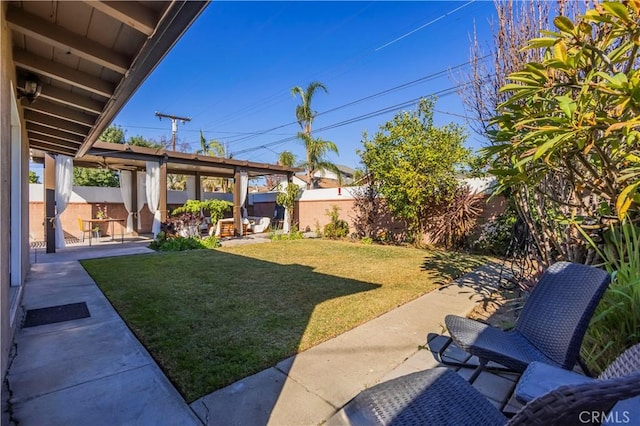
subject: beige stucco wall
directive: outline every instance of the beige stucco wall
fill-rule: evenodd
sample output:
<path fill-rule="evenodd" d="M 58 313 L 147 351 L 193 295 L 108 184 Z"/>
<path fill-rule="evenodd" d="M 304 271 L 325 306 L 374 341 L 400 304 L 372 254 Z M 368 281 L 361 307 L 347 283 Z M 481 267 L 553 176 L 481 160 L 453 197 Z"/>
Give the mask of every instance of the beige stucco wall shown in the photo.
<path fill-rule="evenodd" d="M 9 353 L 13 338 L 14 332 L 21 315 L 19 308 L 22 295 L 22 287 L 29 270 L 29 214 L 28 167 L 29 151 L 26 130 L 24 126 L 23 111 L 18 102 L 18 119 L 20 123 L 21 143 L 19 147 L 19 162 L 12 161 L 12 138 L 11 125 L 13 105 L 12 98 L 15 94 L 16 78 L 12 55 L 11 34 L 6 22 L 7 2 L 1 2 L 0 7 L 0 150 L 0 348 L 0 369 L 3 378 L 6 373 Z M 20 226 L 12 222 L 11 208 L 17 204 L 22 222 Z M 20 169 L 20 174 L 17 178 L 19 183 L 21 196 L 12 190 L 12 173 L 16 173 Z M 20 253 L 20 264 L 13 271 L 11 264 L 11 251 Z M 21 243 L 12 245 L 11 234 L 20 236 Z M 11 278 L 20 285 L 11 287 Z"/>
<path fill-rule="evenodd" d="M 0 4 L 0 88 L 0 137 L 0 316 L 1 326 L 0 330 L 1 342 L 1 368 L 3 380 L 6 371 L 8 351 L 12 336 L 9 326 L 9 238 L 10 184 L 9 176 L 10 170 L 10 113 L 11 103 L 9 89 L 9 71 L 10 67 L 9 62 L 11 51 L 9 40 L 9 33 L 5 20 L 6 3 Z"/>

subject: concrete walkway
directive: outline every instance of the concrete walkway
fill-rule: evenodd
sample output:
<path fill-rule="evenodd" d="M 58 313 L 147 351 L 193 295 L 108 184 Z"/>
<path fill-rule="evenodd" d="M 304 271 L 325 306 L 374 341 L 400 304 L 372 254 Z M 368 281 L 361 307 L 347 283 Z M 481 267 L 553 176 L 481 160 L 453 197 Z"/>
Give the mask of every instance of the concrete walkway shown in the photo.
<path fill-rule="evenodd" d="M 137 254 L 151 251 L 142 242 L 66 249 L 50 255 L 39 253 L 24 288 L 23 309 L 26 310 L 86 301 L 91 317 L 17 330 L 3 397 L 3 420 L 22 425 L 188 425 L 192 424 L 223 425 L 292 425 L 321 424 L 364 388 L 400 375 L 433 367 L 437 364 L 427 345 L 440 345 L 444 316 L 451 313 L 465 315 L 479 299 L 478 290 L 495 280 L 496 267 L 486 266 L 439 290 L 434 291 L 329 341 L 281 362 L 276 366 L 240 381 L 187 405 L 146 350 L 137 340 L 77 260 L 82 258 Z M 475 384 L 499 406 L 503 406 L 515 379 L 482 374 Z"/>

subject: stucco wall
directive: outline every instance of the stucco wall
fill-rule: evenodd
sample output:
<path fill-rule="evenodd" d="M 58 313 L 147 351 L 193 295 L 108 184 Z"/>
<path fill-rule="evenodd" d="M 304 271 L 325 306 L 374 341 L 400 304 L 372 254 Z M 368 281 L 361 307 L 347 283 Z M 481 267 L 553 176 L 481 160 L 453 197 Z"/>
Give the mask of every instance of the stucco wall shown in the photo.
<path fill-rule="evenodd" d="M 106 212 L 109 217 L 127 219 L 127 213 L 122 202 L 120 188 L 74 186 L 70 201 L 67 207 L 60 217 L 66 238 L 81 238 L 82 234 L 77 219 L 95 218 L 99 207 Z M 44 241 L 44 189 L 42 184 L 30 184 L 28 190 L 29 213 L 30 225 L 28 229 L 28 237 L 30 241 Z M 189 198 L 186 191 L 167 191 L 167 202 L 169 211 L 178 206 L 182 205 Z M 151 233 L 153 217 L 145 203 L 140 213 L 141 225 L 139 233 Z M 203 192 L 203 198 L 208 199 L 214 198 L 232 201 L 232 194 Z M 100 225 L 102 235 L 110 235 L 111 226 Z M 115 223 L 113 229 L 116 236 L 120 235 L 122 225 Z"/>
<path fill-rule="evenodd" d="M 10 150 L 10 116 L 9 112 L 11 107 L 10 100 L 9 65 L 11 54 L 8 31 L 5 20 L 6 5 L 4 1 L 0 6 L 0 93 L 0 136 L 0 315 L 1 327 L 0 331 L 1 339 L 1 368 L 3 380 L 6 370 L 9 346 L 12 338 L 12 332 L 9 326 L 9 234 L 10 223 L 9 219 L 10 197 Z"/>
<path fill-rule="evenodd" d="M 6 22 L 7 2 L 0 2 L 0 9 L 0 209 L 0 369 L 3 379 L 6 372 L 9 353 L 18 317 L 20 313 L 18 309 L 22 293 L 21 288 L 29 268 L 28 245 L 28 193 L 27 189 L 28 159 L 28 150 L 26 132 L 23 125 L 17 128 L 14 139 L 12 135 L 12 125 L 13 97 L 15 93 L 15 71 L 13 65 L 11 35 Z M 12 222 L 11 205 L 18 206 L 16 214 L 22 221 L 21 226 Z M 22 254 L 19 262 L 12 271 L 11 261 L 11 252 Z M 14 119 L 16 123 L 24 123 L 22 116 L 22 109 L 18 104 L 17 115 Z M 21 191 L 22 196 L 12 190 L 12 178 L 19 182 L 15 191 Z M 12 146 L 12 140 L 18 141 L 21 134 L 22 145 Z M 16 245 L 12 244 L 11 233 L 18 240 L 22 242 Z M 13 161 L 12 150 L 18 159 Z M 11 287 L 11 279 L 18 285 Z"/>

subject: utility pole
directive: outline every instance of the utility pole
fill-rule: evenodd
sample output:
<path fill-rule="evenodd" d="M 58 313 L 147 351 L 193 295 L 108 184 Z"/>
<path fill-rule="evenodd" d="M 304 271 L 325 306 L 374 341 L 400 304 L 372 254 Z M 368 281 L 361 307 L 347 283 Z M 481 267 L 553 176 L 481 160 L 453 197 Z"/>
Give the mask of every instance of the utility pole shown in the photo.
<path fill-rule="evenodd" d="M 172 150 L 175 151 L 176 149 L 176 138 L 178 126 L 178 121 L 180 121 L 184 124 L 191 121 L 191 117 L 182 117 L 166 114 L 161 113 L 156 111 L 155 114 L 160 120 L 163 118 L 168 118 L 172 120 L 172 137 L 171 141 L 172 145 Z"/>

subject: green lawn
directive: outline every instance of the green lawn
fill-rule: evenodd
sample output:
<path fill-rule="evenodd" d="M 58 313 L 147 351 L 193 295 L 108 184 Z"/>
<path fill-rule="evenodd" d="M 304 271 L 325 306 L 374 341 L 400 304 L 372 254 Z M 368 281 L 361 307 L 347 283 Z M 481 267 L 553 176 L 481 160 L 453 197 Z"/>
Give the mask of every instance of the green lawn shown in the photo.
<path fill-rule="evenodd" d="M 283 359 L 342 333 L 417 297 L 484 262 L 480 257 L 445 252 L 321 240 L 297 240 L 202 250 L 86 260 L 82 263 L 118 311 L 186 398 L 190 401 L 275 364 Z"/>

